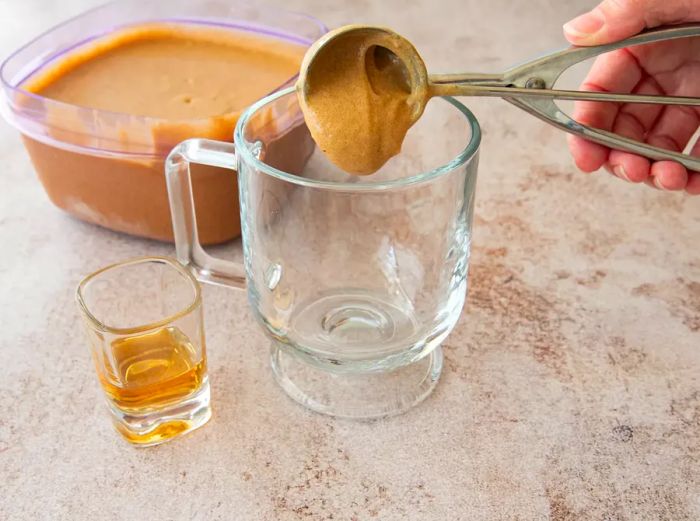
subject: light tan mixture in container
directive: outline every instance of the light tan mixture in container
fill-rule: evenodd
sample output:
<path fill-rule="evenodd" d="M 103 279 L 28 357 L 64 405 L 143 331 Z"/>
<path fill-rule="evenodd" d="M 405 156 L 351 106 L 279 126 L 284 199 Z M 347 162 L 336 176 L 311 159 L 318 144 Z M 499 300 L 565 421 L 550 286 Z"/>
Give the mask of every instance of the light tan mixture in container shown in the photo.
<path fill-rule="evenodd" d="M 56 147 L 25 135 L 24 140 L 39 176 L 53 203 L 80 218 L 115 230 L 162 240 L 173 240 L 163 165 L 166 154 L 180 141 L 194 137 L 231 141 L 237 119 L 245 107 L 281 86 L 298 72 L 305 47 L 281 40 L 241 31 L 177 24 L 155 24 L 121 30 L 78 49 L 31 77 L 22 86 L 25 90 L 62 103 L 47 107 L 47 126 L 52 138 L 81 147 L 84 152 Z M 236 173 L 229 170 L 193 165 L 193 185 L 200 239 L 204 244 L 222 242 L 240 234 Z M 122 126 L 99 125 L 100 135 L 89 132 L 82 107 L 155 118 L 145 126 L 142 119 Z M 305 136 L 285 136 L 279 150 L 285 149 L 286 166 L 292 171 L 305 161 L 309 148 L 305 143 L 290 143 Z M 105 143 L 120 149 L 121 153 L 108 155 L 98 153 Z M 135 149 L 152 157 L 130 155 Z"/>
<path fill-rule="evenodd" d="M 121 32 L 106 40 L 71 55 L 56 66 L 35 77 L 24 87 L 28 90 L 54 100 L 97 109 L 172 120 L 198 119 L 235 113 L 274 89 L 297 72 L 304 48 L 276 40 L 228 30 L 214 29 L 187 29 L 175 26 L 153 25 Z"/>

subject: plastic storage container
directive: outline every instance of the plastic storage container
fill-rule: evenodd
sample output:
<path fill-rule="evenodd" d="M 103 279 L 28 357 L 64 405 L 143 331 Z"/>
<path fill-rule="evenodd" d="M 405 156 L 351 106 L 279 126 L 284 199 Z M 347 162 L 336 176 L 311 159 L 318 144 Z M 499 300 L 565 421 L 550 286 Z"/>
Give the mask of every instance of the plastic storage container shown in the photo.
<path fill-rule="evenodd" d="M 310 16 L 224 0 L 123 0 L 98 7 L 53 28 L 18 50 L 3 63 L 0 69 L 3 93 L 2 111 L 7 120 L 21 132 L 26 147 L 45 190 L 54 204 L 78 218 L 118 231 L 159 240 L 172 240 L 172 230 L 163 168 L 164 160 L 172 146 L 192 136 L 231 141 L 237 117 L 245 107 L 236 107 L 233 112 L 220 117 L 182 122 L 93 109 L 60 102 L 29 92 L 22 87 L 28 80 L 73 52 L 116 31 L 145 24 L 160 23 L 205 26 L 248 32 L 297 44 L 307 47 L 327 30 L 323 24 Z M 193 178 L 193 192 L 196 205 L 200 242 L 207 244 L 220 243 L 240 235 L 240 227 L 236 178 L 230 171 L 197 165 Z M 308 155 L 308 144 L 287 143 L 288 160 L 294 163 L 297 147 L 300 155 Z M 292 77 L 273 90 L 289 86 L 296 78 Z M 259 92 L 260 99 L 270 92 Z"/>

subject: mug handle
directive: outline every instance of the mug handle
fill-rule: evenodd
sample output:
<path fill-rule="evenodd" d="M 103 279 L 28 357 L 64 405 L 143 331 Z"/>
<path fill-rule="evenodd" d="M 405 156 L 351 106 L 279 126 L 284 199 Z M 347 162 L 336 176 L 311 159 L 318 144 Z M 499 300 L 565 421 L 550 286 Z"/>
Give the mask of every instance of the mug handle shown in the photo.
<path fill-rule="evenodd" d="M 226 168 L 232 170 L 236 173 L 237 161 L 234 144 L 230 143 L 203 139 L 189 139 L 179 144 L 171 151 L 166 160 L 165 167 L 166 181 L 174 233 L 176 252 L 178 261 L 189 268 L 199 281 L 242 289 L 246 286 L 245 271 L 243 265 L 215 257 L 206 253 L 200 244 L 198 236 L 190 170 L 190 162 L 209 166 Z"/>

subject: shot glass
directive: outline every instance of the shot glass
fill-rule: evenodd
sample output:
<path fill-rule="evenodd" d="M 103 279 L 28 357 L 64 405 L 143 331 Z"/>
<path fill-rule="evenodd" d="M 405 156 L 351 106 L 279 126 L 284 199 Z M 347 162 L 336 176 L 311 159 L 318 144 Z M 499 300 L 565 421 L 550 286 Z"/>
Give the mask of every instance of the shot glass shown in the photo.
<path fill-rule="evenodd" d="M 96 370 L 115 428 L 127 441 L 139 446 L 156 445 L 200 427 L 207 422 L 211 415 L 200 287 L 196 279 L 175 260 L 159 257 L 145 257 L 110 265 L 86 277 L 77 287 L 77 302 L 83 317 Z"/>

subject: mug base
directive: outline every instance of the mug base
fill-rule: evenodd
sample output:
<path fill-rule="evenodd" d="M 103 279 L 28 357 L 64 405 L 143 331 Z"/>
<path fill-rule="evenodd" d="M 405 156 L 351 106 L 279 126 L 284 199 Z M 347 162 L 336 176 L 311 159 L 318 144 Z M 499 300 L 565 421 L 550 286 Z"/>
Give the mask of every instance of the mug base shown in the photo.
<path fill-rule="evenodd" d="M 311 364 L 290 351 L 289 346 L 283 346 L 273 342 L 271 353 L 271 365 L 275 380 L 292 399 L 304 406 L 316 412 L 336 417 L 355 419 L 370 419 L 400 414 L 423 401 L 434 389 L 439 379 L 443 364 L 443 354 L 440 346 L 436 347 L 432 352 L 416 362 L 383 372 L 355 373 L 333 373 Z"/>

